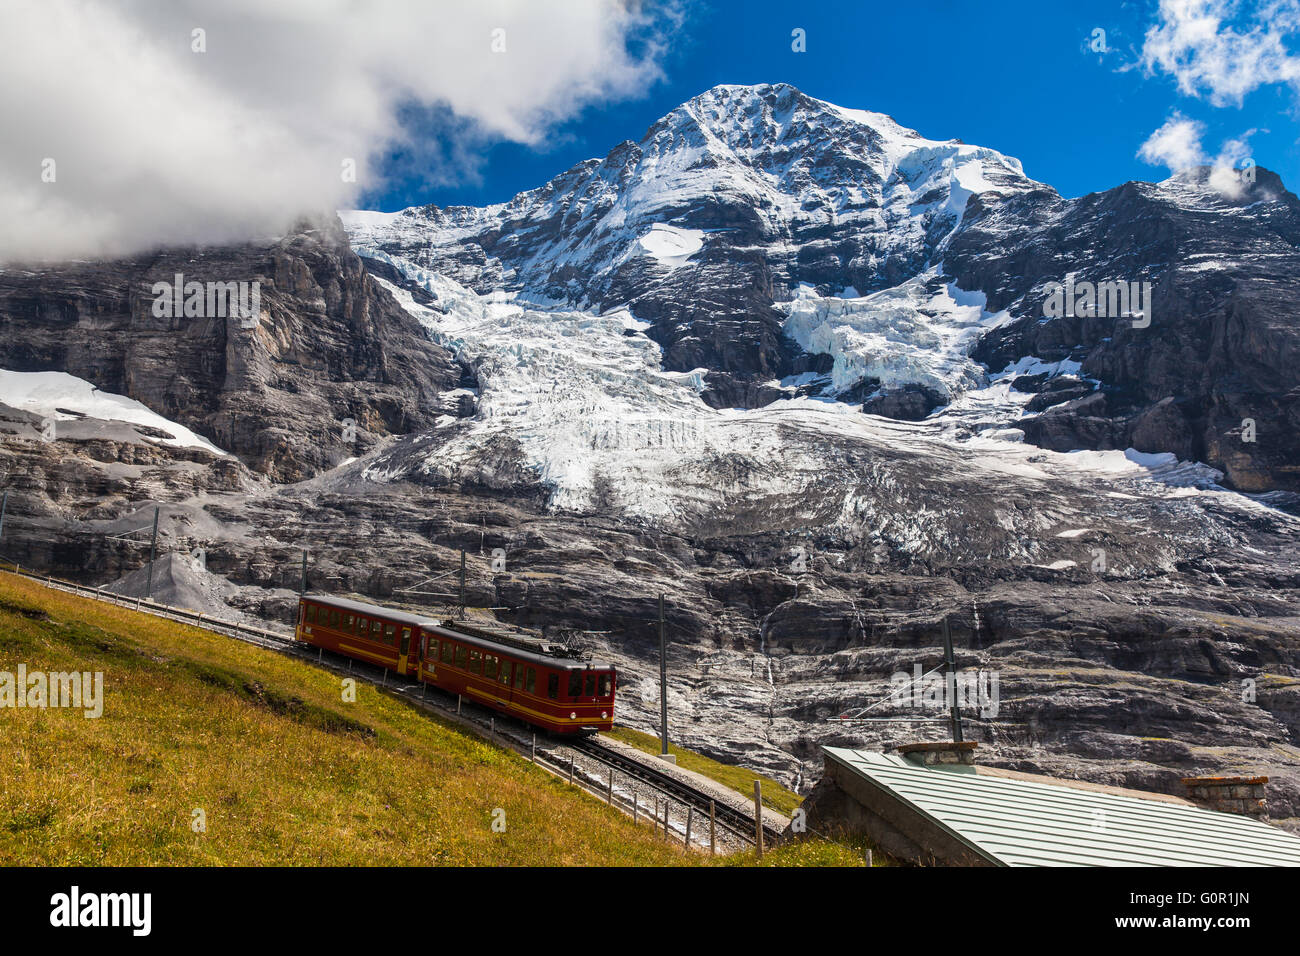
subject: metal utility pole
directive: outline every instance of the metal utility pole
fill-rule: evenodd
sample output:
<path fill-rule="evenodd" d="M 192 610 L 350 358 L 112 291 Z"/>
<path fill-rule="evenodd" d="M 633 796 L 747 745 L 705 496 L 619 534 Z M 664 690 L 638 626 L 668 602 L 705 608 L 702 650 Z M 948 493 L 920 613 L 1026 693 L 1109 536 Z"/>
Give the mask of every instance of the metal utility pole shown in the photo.
<path fill-rule="evenodd" d="M 460 554 L 459 585 L 459 618 L 463 620 L 465 616 L 466 602 L 465 590 L 466 586 L 466 553 L 464 549 L 461 549 Z"/>
<path fill-rule="evenodd" d="M 956 673 L 954 652 L 948 619 L 946 615 L 941 622 L 945 648 L 945 655 L 947 668 L 946 687 L 950 704 L 950 718 L 953 742 L 963 742 L 960 710 L 956 690 Z"/>
<path fill-rule="evenodd" d="M 302 566 L 301 577 L 300 596 L 305 595 L 307 588 L 308 558 L 308 552 L 305 548 L 302 553 Z"/>
<path fill-rule="evenodd" d="M 661 733 L 661 756 L 665 757 L 669 756 L 668 741 L 668 713 L 666 679 L 665 607 L 665 597 L 662 592 L 659 597 L 659 618 L 658 622 L 659 644 L 661 719 L 660 725 Z"/>
<path fill-rule="evenodd" d="M 152 590 L 155 559 L 160 508 L 156 507 L 153 524 L 151 548 L 146 599 L 152 600 Z"/>

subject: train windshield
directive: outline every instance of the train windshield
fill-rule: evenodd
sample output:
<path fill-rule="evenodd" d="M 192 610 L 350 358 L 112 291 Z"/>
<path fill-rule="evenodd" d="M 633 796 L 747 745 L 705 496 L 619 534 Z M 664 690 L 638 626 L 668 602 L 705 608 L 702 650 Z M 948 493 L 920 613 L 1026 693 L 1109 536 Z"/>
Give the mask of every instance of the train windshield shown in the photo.
<path fill-rule="evenodd" d="M 603 698 L 607 698 L 611 696 L 613 691 L 613 672 L 601 672 L 599 676 L 599 696 Z"/>

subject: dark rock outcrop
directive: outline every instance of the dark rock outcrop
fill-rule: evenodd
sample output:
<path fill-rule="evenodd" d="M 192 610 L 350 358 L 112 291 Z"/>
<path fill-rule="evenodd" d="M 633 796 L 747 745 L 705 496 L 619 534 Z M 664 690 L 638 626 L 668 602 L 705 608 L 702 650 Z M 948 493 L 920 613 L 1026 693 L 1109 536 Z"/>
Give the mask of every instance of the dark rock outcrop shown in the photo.
<path fill-rule="evenodd" d="M 1229 484 L 1246 491 L 1300 490 L 1300 325 L 1300 202 L 1270 170 L 1255 169 L 1253 181 L 1240 180 L 1235 193 L 1211 182 L 1211 169 L 1203 168 L 1159 184 L 1133 183 L 1071 201 L 1036 192 L 1002 199 L 989 194 L 971 198 L 964 223 L 948 247 L 943 264 L 963 287 L 985 292 L 990 309 L 1009 308 L 1019 319 L 987 334 L 972 355 L 995 371 L 1025 356 L 1083 361 L 1081 374 L 1101 383 L 1104 394 L 1052 408 L 1025 428 L 1027 439 L 1053 449 L 1129 447 L 1203 461 L 1223 471 Z M 1131 316 L 1044 318 L 1046 284 L 1069 276 L 1077 282 L 1152 282 L 1150 326 L 1136 328 Z"/>

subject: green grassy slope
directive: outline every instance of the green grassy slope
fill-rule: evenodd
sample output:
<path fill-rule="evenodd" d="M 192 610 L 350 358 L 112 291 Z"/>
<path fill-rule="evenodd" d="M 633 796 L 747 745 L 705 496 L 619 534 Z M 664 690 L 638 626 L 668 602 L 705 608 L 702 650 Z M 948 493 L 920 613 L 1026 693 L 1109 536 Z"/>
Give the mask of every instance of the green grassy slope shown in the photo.
<path fill-rule="evenodd" d="M 71 709 L 0 708 L 0 864 L 203 865 L 675 865 L 709 863 L 709 857 L 675 848 L 624 816 L 516 756 L 359 682 L 354 703 L 343 701 L 341 678 L 302 662 L 204 631 L 49 589 L 13 575 L 0 574 L 0 672 L 98 671 L 104 674 L 103 715 L 92 720 Z M 813 843 L 769 852 L 763 863 L 795 865 L 854 865 L 857 855 L 834 844 Z M 753 862 L 752 852 L 727 862 Z"/>

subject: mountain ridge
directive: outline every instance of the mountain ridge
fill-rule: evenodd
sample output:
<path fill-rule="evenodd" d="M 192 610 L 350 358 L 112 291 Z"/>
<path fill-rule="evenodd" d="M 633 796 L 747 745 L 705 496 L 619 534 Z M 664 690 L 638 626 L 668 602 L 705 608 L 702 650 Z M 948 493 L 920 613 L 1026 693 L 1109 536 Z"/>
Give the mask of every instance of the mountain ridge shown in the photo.
<path fill-rule="evenodd" d="M 1113 315 L 1084 335 L 1055 320 L 1040 331 L 1042 281 L 1077 274 L 1103 281 L 1141 282 L 1164 274 L 1183 246 L 1213 247 L 1214 230 L 1239 231 L 1242 242 L 1280 242 L 1289 254 L 1300 240 L 1300 206 L 1272 171 L 1256 169 L 1219 184 L 1223 171 L 1192 170 L 1155 184 L 1130 183 L 1072 200 L 1025 176 L 1019 162 L 987 148 L 925 139 L 883 114 L 846 109 L 807 96 L 788 84 L 714 87 L 663 116 L 637 143 L 623 142 L 602 159 L 580 162 L 542 186 L 486 208 L 417 206 L 396 214 L 342 214 L 359 253 L 401 260 L 418 272 L 443 274 L 477 293 L 512 293 L 536 303 L 599 311 L 623 307 L 645 321 L 669 371 L 703 371 L 705 402 L 716 407 L 759 407 L 793 393 L 774 384 L 800 376 L 827 376 L 820 393 L 862 403 L 866 412 L 919 421 L 1021 359 L 1079 362 L 1085 375 L 1038 383 L 1027 439 L 1057 450 L 1080 448 L 1171 452 L 1219 468 L 1229 485 L 1253 491 L 1300 490 L 1300 452 L 1287 451 L 1276 437 L 1300 422 L 1294 356 L 1300 347 L 1300 314 L 1258 341 L 1246 335 L 1247 360 L 1278 388 L 1229 399 L 1218 381 L 1196 381 L 1231 363 L 1199 360 L 1174 328 L 1187 297 L 1230 297 L 1221 287 L 1227 271 L 1155 286 L 1161 302 L 1156 329 L 1144 337 L 1160 353 L 1157 362 L 1115 364 L 1112 342 L 1143 341 Z M 1232 443 L 1231 432 L 1251 415 L 1275 436 L 1271 448 Z M 979 334 L 967 331 L 958 298 L 983 295 Z M 949 304 L 932 299 L 941 280 L 953 283 Z M 925 354 L 943 340 L 952 340 L 936 364 Z M 1125 222 L 1125 230 L 1098 229 L 1102 216 Z M 1294 274 L 1282 271 L 1265 278 L 1284 287 Z M 890 344 L 912 334 L 912 348 Z M 1087 235 L 1086 247 L 1067 232 Z"/>

